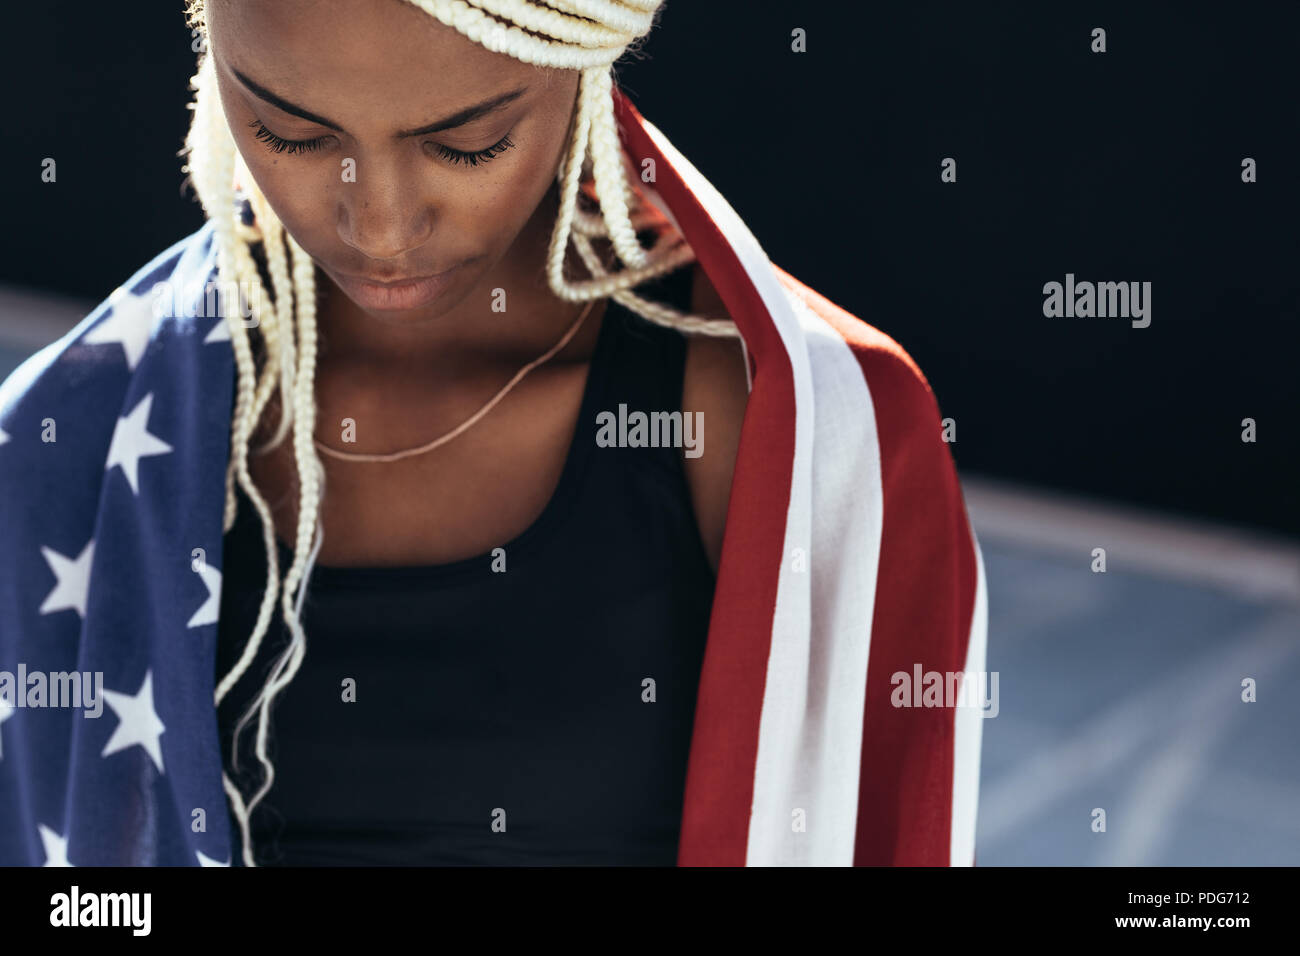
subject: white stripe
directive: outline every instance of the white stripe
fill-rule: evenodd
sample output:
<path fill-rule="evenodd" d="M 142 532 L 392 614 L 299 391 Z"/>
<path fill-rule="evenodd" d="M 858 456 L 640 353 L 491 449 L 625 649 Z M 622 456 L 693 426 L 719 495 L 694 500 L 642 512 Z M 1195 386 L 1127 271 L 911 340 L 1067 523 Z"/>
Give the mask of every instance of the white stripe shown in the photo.
<path fill-rule="evenodd" d="M 759 732 L 746 860 L 747 865 L 851 865 L 854 851 L 867 665 L 882 520 L 880 463 L 873 404 L 860 366 L 842 336 L 787 294 L 754 236 L 713 186 L 646 120 L 646 131 L 725 236 L 773 320 L 791 362 L 795 404 L 795 444 L 789 504 Z M 797 547 L 807 556 L 808 571 L 795 571 L 792 558 Z M 795 832 L 796 813 L 800 811 L 807 830 Z M 818 429 L 814 440 L 814 407 Z"/>
<path fill-rule="evenodd" d="M 973 706 L 955 707 L 953 782 L 950 845 L 950 866 L 973 866 L 974 862 L 983 722 L 985 718 L 983 710 Z M 980 545 L 971 531 L 977 566 L 977 581 L 964 669 L 965 679 L 981 680 L 986 664 L 987 636 L 987 598 L 985 572 Z"/>
<path fill-rule="evenodd" d="M 814 479 L 807 501 L 792 501 L 778 589 L 775 625 L 761 728 L 754 814 L 751 820 L 751 853 L 761 852 L 781 865 L 852 865 L 855 844 L 867 675 L 883 522 L 883 483 L 874 404 L 861 366 L 843 338 L 799 300 L 791 296 L 803 324 L 812 373 L 815 426 L 811 463 Z M 791 807 L 807 807 L 807 833 L 791 833 Z M 808 550 L 809 572 L 797 572 L 790 556 L 796 541 Z"/>

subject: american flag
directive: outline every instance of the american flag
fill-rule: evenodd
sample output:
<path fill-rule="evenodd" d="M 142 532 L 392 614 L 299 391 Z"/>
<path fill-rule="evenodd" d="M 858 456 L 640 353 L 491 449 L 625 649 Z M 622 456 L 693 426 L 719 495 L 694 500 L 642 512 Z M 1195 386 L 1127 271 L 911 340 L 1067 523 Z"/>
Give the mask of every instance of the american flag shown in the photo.
<path fill-rule="evenodd" d="M 616 116 L 626 156 L 637 171 L 653 158 L 654 179 L 639 186 L 686 237 L 743 335 L 752 374 L 696 707 L 678 855 L 679 865 L 973 865 L 983 715 L 977 707 L 895 707 L 894 677 L 918 670 L 971 677 L 984 672 L 987 611 L 983 564 L 932 391 L 917 366 L 892 338 L 835 305 L 770 262 L 748 228 L 708 181 L 616 90 Z M 236 372 L 225 319 L 206 308 L 205 288 L 217 273 L 211 224 L 154 258 L 65 336 L 25 361 L 0 389 L 0 865 L 228 865 L 238 857 L 238 836 L 229 825 L 214 700 L 225 491 Z M 80 674 L 87 693 L 102 678 L 101 714 L 54 699 Z M 174 293 L 159 309 L 158 282 Z"/>

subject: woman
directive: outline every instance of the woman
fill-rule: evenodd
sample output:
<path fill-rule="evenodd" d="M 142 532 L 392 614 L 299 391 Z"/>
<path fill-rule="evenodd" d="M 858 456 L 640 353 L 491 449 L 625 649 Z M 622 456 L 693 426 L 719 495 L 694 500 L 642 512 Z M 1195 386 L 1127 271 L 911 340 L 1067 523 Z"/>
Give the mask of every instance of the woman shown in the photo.
<path fill-rule="evenodd" d="M 59 518 L 63 551 L 46 544 L 42 607 L 6 589 L 20 625 L 0 643 L 5 666 L 41 645 L 49 671 L 102 668 L 113 730 L 13 708 L 17 754 L 0 765 L 16 825 L 0 836 L 0 862 L 565 864 L 972 863 L 980 715 L 890 704 L 897 673 L 981 671 L 985 638 L 982 567 L 926 381 L 898 346 L 774 267 L 718 194 L 612 84 L 611 64 L 652 29 L 660 0 L 338 2 L 211 0 L 189 11 L 203 39 L 188 168 L 210 223 L 147 266 L 66 338 L 21 367 L 5 385 L 3 430 L 15 436 L 50 402 L 69 402 L 69 373 L 117 341 L 127 365 L 94 378 L 102 444 L 74 463 L 36 460 L 49 485 L 23 485 L 12 454 L 3 490 L 38 514 L 56 484 L 77 489 L 88 513 Z M 16 525 L 14 542 L 50 540 L 50 523 Z M 215 323 L 203 314 L 214 282 L 225 294 Z M 64 611 L 62 649 L 39 635 Z"/>

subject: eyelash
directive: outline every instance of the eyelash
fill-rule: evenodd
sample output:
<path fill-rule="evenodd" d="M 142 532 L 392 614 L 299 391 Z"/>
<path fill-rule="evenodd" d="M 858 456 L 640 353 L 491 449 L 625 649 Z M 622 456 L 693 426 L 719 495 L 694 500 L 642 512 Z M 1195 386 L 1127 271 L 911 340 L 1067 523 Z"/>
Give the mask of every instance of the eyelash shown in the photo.
<path fill-rule="evenodd" d="M 313 152 L 322 148 L 328 136 L 305 140 L 289 140 L 278 136 L 272 132 L 258 119 L 248 125 L 256 129 L 255 138 L 261 141 L 273 152 L 294 154 Z M 435 144 L 437 152 L 443 159 L 456 164 L 467 164 L 473 166 L 488 162 L 496 156 L 515 146 L 508 134 L 497 143 L 483 150 L 466 152 L 449 148 L 440 144 Z"/>
<path fill-rule="evenodd" d="M 259 120 L 255 119 L 248 125 L 255 129 L 254 137 L 265 143 L 269 149 L 277 153 L 288 152 L 292 154 L 315 151 L 323 147 L 325 136 L 307 140 L 289 140 L 281 138 L 273 133 Z"/>
<path fill-rule="evenodd" d="M 487 162 L 515 145 L 507 134 L 497 143 L 483 150 L 468 152 L 456 150 L 437 144 L 437 150 L 440 156 L 447 160 L 457 164 L 467 163 L 472 166 Z"/>

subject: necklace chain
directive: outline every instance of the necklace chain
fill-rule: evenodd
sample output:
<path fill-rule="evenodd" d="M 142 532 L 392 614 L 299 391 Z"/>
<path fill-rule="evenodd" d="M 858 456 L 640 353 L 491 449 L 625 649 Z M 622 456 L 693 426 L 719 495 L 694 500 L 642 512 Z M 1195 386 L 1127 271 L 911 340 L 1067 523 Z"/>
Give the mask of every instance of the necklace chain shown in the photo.
<path fill-rule="evenodd" d="M 322 453 L 340 460 L 356 461 L 389 462 L 428 452 L 454 439 L 474 425 L 498 403 L 532 370 L 548 361 L 571 341 L 597 300 L 592 299 L 559 341 L 545 353 L 522 367 L 509 382 L 476 412 L 453 430 L 426 444 L 415 448 L 384 454 L 366 454 L 343 451 L 329 447 L 314 439 L 315 445 Z"/>

